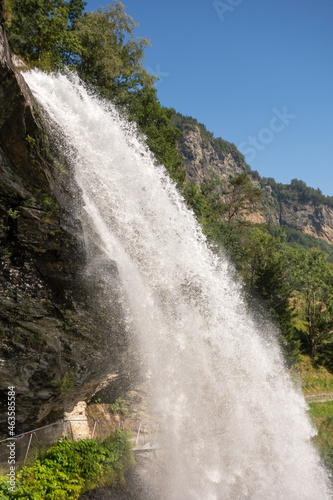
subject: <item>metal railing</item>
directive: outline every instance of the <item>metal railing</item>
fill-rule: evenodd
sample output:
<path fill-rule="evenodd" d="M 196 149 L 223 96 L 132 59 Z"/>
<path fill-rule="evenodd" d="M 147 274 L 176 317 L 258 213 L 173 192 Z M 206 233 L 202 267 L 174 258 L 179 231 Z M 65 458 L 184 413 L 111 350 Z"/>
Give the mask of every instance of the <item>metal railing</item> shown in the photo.
<path fill-rule="evenodd" d="M 72 440 L 76 440 L 85 438 L 97 439 L 101 441 L 111 434 L 117 428 L 123 428 L 124 422 L 104 419 L 86 419 L 64 419 L 17 435 L 10 438 L 6 438 L 0 441 L 0 468 L 5 470 L 8 469 L 9 443 L 15 443 L 15 464 L 18 466 L 23 466 L 30 460 L 36 459 L 39 453 L 46 450 L 58 441 L 59 438 L 66 437 Z M 129 425 L 133 436 L 132 441 L 134 451 L 149 451 L 154 449 L 158 449 L 157 440 L 159 430 L 159 426 L 154 422 L 149 422 L 129 421 L 126 427 Z M 75 424 L 86 423 L 85 428 L 79 427 Z"/>
<path fill-rule="evenodd" d="M 135 440 L 133 438 L 134 446 L 134 451 L 148 451 L 151 449 L 157 449 L 158 445 L 157 444 L 157 439 L 159 428 L 159 424 L 156 424 L 156 429 L 152 433 L 150 428 L 147 434 L 144 430 L 145 422 L 140 422 L 137 434 Z M 139 441 L 141 434 L 143 443 Z"/>
<path fill-rule="evenodd" d="M 112 420 L 92 419 L 76 419 L 66 420 L 64 419 L 11 437 L 0 440 L 0 468 L 8 469 L 8 443 L 15 443 L 15 463 L 20 466 L 25 465 L 29 458 L 35 458 L 42 451 L 44 451 L 57 442 L 60 437 L 66 437 L 72 440 L 87 438 L 103 440 L 117 428 L 117 423 Z M 119 421 L 118 427 L 122 427 L 122 421 Z M 85 428 L 82 428 L 82 423 L 86 423 Z M 79 428 L 76 424 L 81 424 Z"/>

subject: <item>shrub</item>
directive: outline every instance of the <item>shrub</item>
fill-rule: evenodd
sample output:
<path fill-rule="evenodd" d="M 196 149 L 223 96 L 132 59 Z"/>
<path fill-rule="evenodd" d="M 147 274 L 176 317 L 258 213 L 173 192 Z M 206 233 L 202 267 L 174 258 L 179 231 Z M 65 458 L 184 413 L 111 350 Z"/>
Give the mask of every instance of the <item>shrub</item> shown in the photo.
<path fill-rule="evenodd" d="M 112 403 L 110 409 L 111 413 L 120 413 L 125 416 L 128 416 L 129 412 L 128 408 L 124 400 L 120 398 L 118 398 L 118 400 L 117 398 L 113 404 Z"/>
<path fill-rule="evenodd" d="M 0 498 L 4 500 L 11 499 L 56 500 L 76 500 L 82 492 L 94 487 L 99 483 L 115 486 L 125 482 L 124 475 L 127 469 L 135 463 L 131 447 L 129 434 L 118 429 L 101 444 L 92 439 L 82 440 L 75 442 L 63 439 L 40 456 L 32 466 L 22 468 L 17 474 L 15 492 L 8 491 L 7 476 L 0 477 Z"/>

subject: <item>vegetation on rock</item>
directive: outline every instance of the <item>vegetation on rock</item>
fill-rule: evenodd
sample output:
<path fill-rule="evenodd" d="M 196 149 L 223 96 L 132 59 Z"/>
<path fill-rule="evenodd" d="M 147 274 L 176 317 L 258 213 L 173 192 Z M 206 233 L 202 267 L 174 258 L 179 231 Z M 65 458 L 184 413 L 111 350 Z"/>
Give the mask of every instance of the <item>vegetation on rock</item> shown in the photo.
<path fill-rule="evenodd" d="M 8 476 L 0 476 L 0 492 L 2 500 L 32 498 L 36 500 L 77 500 L 80 494 L 94 487 L 98 484 L 115 486 L 124 484 L 124 474 L 134 463 L 134 458 L 131 447 L 129 434 L 118 429 L 101 443 L 92 439 L 76 441 L 70 441 L 65 438 L 40 455 L 38 459 L 32 465 L 23 467 L 17 474 L 15 487 L 9 490 Z"/>
<path fill-rule="evenodd" d="M 235 159 L 245 163 L 244 155 L 240 152 L 234 144 L 219 137 L 215 138 L 213 133 L 207 130 L 206 126 L 203 124 L 198 122 L 195 118 L 187 116 L 186 117 L 179 113 L 175 113 L 172 119 L 172 123 L 181 131 L 190 130 L 194 130 L 198 127 L 200 131 L 200 134 L 207 148 L 211 144 L 217 151 L 229 154 L 230 153 Z"/>
<path fill-rule="evenodd" d="M 143 67 L 144 49 L 151 44 L 147 38 L 135 37 L 134 32 L 138 24 L 125 12 L 123 4 L 117 0 L 106 7 L 90 13 L 84 13 L 85 2 L 81 0 L 9 0 L 7 4 L 8 18 L 6 25 L 12 50 L 27 59 L 31 65 L 39 67 L 44 70 L 58 70 L 66 66 L 77 72 L 81 79 L 107 99 L 111 99 L 120 106 L 129 119 L 136 122 L 139 129 L 146 138 L 146 142 L 158 161 L 164 164 L 175 181 L 182 183 L 185 179 L 185 172 L 176 145 L 180 134 L 178 129 L 170 123 L 175 110 L 163 108 L 159 102 L 154 84 L 156 77 L 148 73 Z"/>
<path fill-rule="evenodd" d="M 256 176 L 262 186 L 270 186 L 275 198 L 280 202 L 295 202 L 306 203 L 310 202 L 318 205 L 323 204 L 333 208 L 333 196 L 327 196 L 323 195 L 320 189 L 315 189 L 308 186 L 303 180 L 293 179 L 289 185 L 278 183 L 272 178 L 261 178 L 256 171 Z"/>
<path fill-rule="evenodd" d="M 269 203 L 280 205 L 288 197 L 287 193 L 295 193 L 288 198 L 296 203 L 301 200 L 312 203 L 319 202 L 329 204 L 329 199 L 320 195 L 319 191 L 308 188 L 303 182 L 294 180 L 290 186 L 279 185 L 273 180 L 264 180 L 245 163 L 243 158 L 236 156 L 236 160 L 242 163 L 242 173 L 232 177 L 224 176 L 224 181 L 216 173 L 217 169 L 206 172 L 206 178 L 186 182 L 183 186 L 183 193 L 188 205 L 192 208 L 209 240 L 213 245 L 222 244 L 241 274 L 245 287 L 248 292 L 247 301 L 257 309 L 263 306 L 278 324 L 282 332 L 281 343 L 289 360 L 295 363 L 301 354 L 309 354 L 314 362 L 333 369 L 332 357 L 333 335 L 333 301 L 330 291 L 332 287 L 332 267 L 333 247 L 324 241 L 286 226 L 279 228 L 267 223 L 253 223 L 250 216 L 267 211 L 268 196 L 263 188 L 270 186 L 275 194 Z M 212 134 L 207 133 L 206 128 L 191 117 L 185 117 L 178 113 L 173 119 L 178 128 L 183 131 L 199 131 L 202 144 L 195 143 L 196 152 L 206 147 L 216 148 Z M 190 163 L 193 152 L 187 151 L 182 142 L 180 150 Z M 200 162 L 204 169 L 208 163 Z M 192 140 L 198 137 L 193 135 Z"/>

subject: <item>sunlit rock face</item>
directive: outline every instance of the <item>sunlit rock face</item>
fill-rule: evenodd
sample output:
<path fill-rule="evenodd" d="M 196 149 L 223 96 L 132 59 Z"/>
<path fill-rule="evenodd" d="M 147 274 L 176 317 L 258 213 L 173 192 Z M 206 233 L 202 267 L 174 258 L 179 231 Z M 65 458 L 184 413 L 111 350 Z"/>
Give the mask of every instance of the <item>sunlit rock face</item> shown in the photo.
<path fill-rule="evenodd" d="M 293 202 L 284 201 L 280 203 L 273 197 L 270 186 L 266 186 L 263 190 L 263 209 L 245 218 L 256 223 L 268 223 L 278 226 L 287 226 L 333 244 L 333 209 L 327 205 L 297 201 L 298 195 L 290 190 Z M 245 162 L 237 155 L 221 151 L 215 148 L 213 144 L 202 139 L 198 125 L 191 130 L 185 129 L 179 141 L 178 148 L 185 165 L 188 180 L 201 184 L 216 176 L 224 181 L 227 186 L 230 177 L 246 173 L 247 169 Z M 257 180 L 253 178 L 253 182 L 256 186 L 261 187 Z"/>
<path fill-rule="evenodd" d="M 80 218 L 81 209 L 80 192 L 57 144 L 50 137 L 39 110 L 22 76 L 13 68 L 11 56 L 3 30 L 0 25 L 0 294 L 0 386 L 1 390 L 0 435 L 7 438 L 6 407 L 8 386 L 16 386 L 17 434 L 64 417 L 64 411 L 71 411 L 77 401 L 89 397 L 111 372 L 114 395 L 119 395 L 130 387 L 128 373 L 137 370 L 131 362 L 128 344 L 128 328 L 124 325 L 118 271 L 114 261 L 95 257 L 94 261 L 90 260 L 89 253 L 93 243 L 84 240 Z M 103 277 L 106 273 L 109 277 L 107 284 Z"/>
<path fill-rule="evenodd" d="M 233 154 L 218 150 L 211 145 L 208 141 L 204 141 L 201 136 L 199 127 L 195 126 L 193 130 L 185 130 L 180 138 L 178 146 L 180 153 L 184 160 L 188 179 L 201 183 L 211 179 L 213 174 L 217 175 L 221 180 L 228 181 L 229 177 L 245 173 L 247 171 L 245 163 L 239 158 L 236 158 Z"/>

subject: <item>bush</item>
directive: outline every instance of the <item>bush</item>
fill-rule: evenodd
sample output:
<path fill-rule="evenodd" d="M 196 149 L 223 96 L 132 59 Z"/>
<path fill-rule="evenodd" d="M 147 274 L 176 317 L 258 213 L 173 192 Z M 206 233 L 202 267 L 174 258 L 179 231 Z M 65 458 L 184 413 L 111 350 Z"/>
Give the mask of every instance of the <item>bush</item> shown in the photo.
<path fill-rule="evenodd" d="M 2 500 L 13 499 L 56 500 L 76 500 L 82 492 L 94 487 L 99 483 L 115 486 L 125 482 L 124 475 L 127 469 L 135 463 L 131 447 L 129 434 L 118 429 L 101 444 L 91 439 L 74 442 L 64 438 L 39 457 L 32 466 L 22 468 L 17 474 L 15 492 L 8 491 L 7 476 L 0 477 L 0 496 Z"/>
<path fill-rule="evenodd" d="M 111 413 L 120 413 L 125 416 L 127 416 L 129 415 L 129 411 L 127 406 L 124 400 L 120 398 L 117 398 L 113 404 L 111 404 L 110 409 Z"/>

